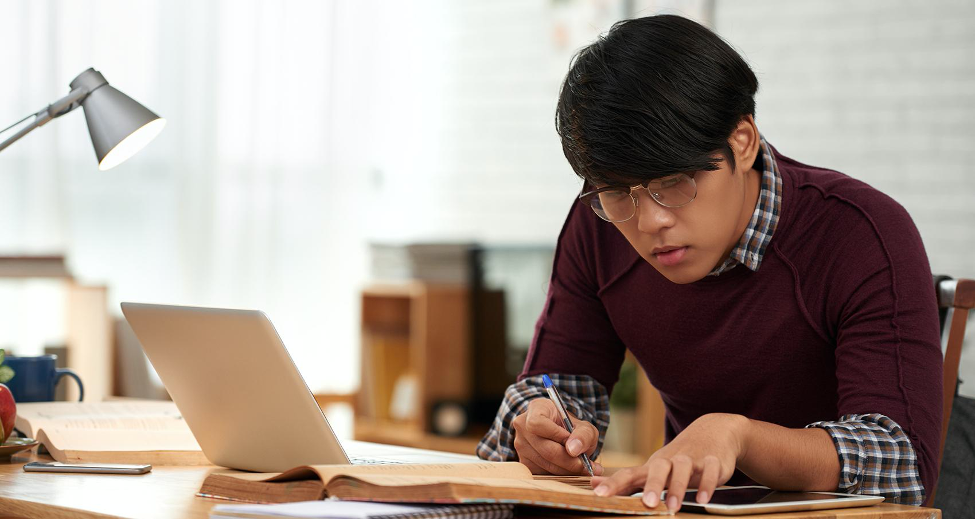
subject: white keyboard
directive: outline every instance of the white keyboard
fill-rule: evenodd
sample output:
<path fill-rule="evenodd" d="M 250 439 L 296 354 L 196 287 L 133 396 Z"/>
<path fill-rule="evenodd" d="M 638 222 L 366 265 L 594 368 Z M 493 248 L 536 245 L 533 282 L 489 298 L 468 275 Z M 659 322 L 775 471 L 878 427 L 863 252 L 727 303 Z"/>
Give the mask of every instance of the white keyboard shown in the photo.
<path fill-rule="evenodd" d="M 403 461 L 389 460 L 379 459 L 373 458 L 350 458 L 350 463 L 354 465 L 367 465 L 390 464 L 407 464 Z"/>

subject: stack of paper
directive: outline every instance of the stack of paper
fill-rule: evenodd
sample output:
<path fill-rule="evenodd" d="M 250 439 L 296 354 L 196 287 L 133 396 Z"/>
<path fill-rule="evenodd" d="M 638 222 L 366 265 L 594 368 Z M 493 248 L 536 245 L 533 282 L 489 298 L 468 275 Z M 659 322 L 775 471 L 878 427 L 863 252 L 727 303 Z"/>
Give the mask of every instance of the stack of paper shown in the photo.
<path fill-rule="evenodd" d="M 475 245 L 470 243 L 428 243 L 390 244 L 372 243 L 370 247 L 372 276 L 378 280 L 406 280 L 415 279 L 435 282 L 464 284 L 469 283 L 472 275 L 472 265 L 471 252 Z"/>

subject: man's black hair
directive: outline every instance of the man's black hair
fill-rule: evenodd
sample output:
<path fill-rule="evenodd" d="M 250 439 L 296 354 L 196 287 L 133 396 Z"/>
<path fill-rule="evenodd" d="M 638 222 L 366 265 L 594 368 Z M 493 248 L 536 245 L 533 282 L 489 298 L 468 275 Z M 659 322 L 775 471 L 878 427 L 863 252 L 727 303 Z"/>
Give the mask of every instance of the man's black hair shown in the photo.
<path fill-rule="evenodd" d="M 743 116 L 754 115 L 757 78 L 747 63 L 719 36 L 693 20 L 673 15 L 658 15 L 616 22 L 607 34 L 575 54 L 561 89 L 556 112 L 556 125 L 566 157 L 576 173 L 591 184 L 620 185 L 674 174 L 718 170 L 724 158 L 733 165 L 733 155 L 727 139 Z"/>

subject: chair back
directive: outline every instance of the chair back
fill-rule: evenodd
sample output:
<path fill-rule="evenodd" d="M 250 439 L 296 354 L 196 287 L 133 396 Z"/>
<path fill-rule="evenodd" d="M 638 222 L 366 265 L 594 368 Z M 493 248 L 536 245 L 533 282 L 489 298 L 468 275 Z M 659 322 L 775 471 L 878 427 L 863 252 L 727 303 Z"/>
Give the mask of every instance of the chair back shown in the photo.
<path fill-rule="evenodd" d="M 941 346 L 944 354 L 943 377 L 943 415 L 942 432 L 937 469 L 941 468 L 944 448 L 954 398 L 957 392 L 960 359 L 969 312 L 975 307 L 974 297 L 975 291 L 974 279 L 954 279 L 944 276 L 934 276 L 941 322 Z M 926 505 L 932 505 L 936 493 L 934 488 L 926 500 Z"/>

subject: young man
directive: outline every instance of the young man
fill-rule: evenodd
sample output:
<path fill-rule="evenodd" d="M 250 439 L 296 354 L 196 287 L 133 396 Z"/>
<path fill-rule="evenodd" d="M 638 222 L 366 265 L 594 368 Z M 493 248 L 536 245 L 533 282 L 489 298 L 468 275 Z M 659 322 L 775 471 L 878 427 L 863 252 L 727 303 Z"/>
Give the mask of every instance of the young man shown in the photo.
<path fill-rule="evenodd" d="M 609 420 L 608 395 L 616 381 L 626 348 L 632 352 L 665 402 L 667 444 L 643 465 L 593 480 L 599 496 L 642 491 L 650 507 L 667 488 L 666 507 L 676 512 L 687 488 L 698 488 L 697 502 L 707 502 L 717 485 L 754 482 L 779 489 L 835 491 L 885 495 L 891 501 L 920 505 L 935 484 L 941 428 L 941 364 L 936 301 L 928 262 L 918 233 L 906 211 L 887 196 L 841 173 L 805 165 L 782 155 L 761 137 L 754 120 L 757 78 L 740 56 L 710 30 L 679 16 L 657 16 L 621 22 L 576 56 L 560 92 L 556 121 L 566 157 L 585 185 L 559 237 L 547 300 L 522 375 L 508 390 L 493 427 L 478 447 L 479 457 L 492 460 L 519 460 L 536 473 L 582 474 L 581 452 L 596 456 Z M 541 376 L 548 373 L 563 393 L 576 429 L 566 433 L 542 386 Z"/>

